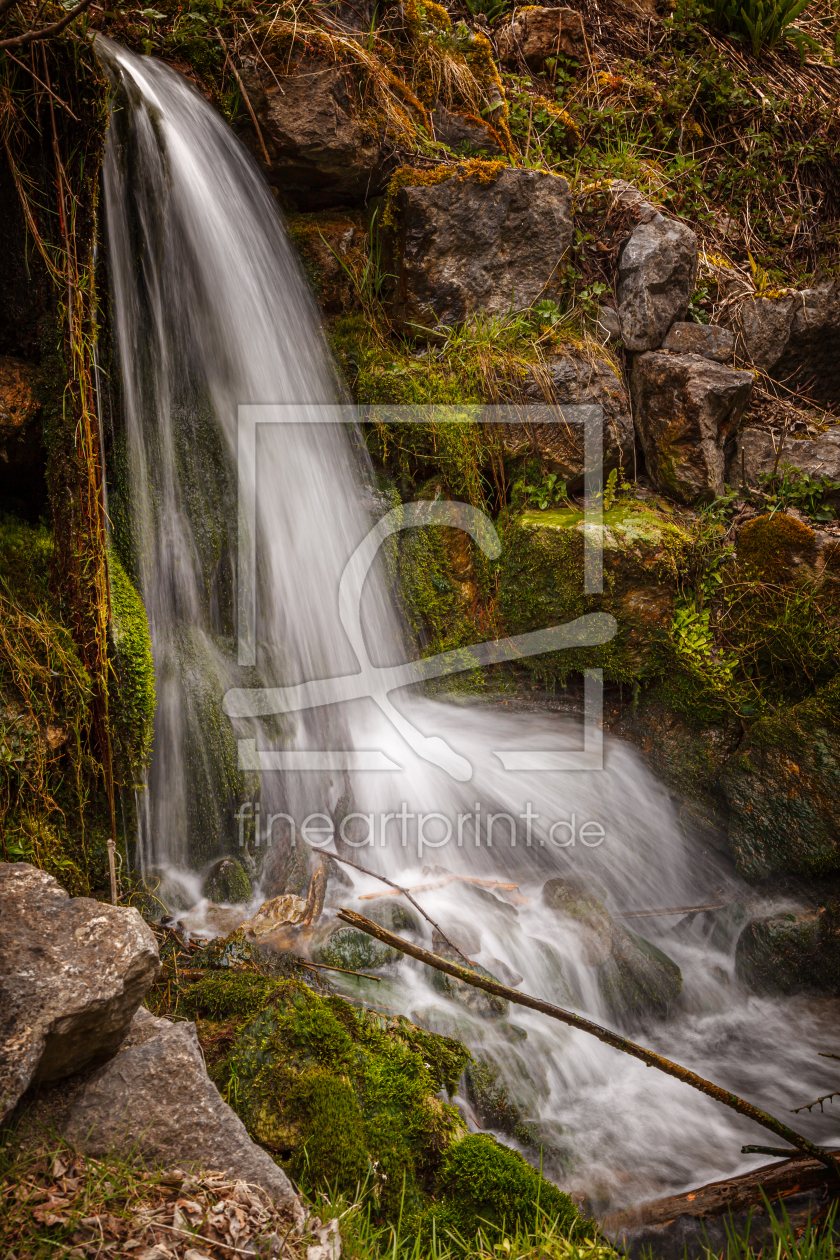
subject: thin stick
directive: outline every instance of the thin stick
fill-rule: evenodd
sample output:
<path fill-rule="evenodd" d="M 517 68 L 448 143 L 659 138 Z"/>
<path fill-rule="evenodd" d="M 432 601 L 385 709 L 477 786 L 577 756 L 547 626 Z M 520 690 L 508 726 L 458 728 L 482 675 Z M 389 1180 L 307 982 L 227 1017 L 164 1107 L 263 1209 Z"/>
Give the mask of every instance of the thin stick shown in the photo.
<path fill-rule="evenodd" d="M 463 953 L 446 935 L 441 928 L 414 899 L 408 891 L 385 877 L 370 871 L 349 859 L 339 857 L 335 854 L 328 854 L 332 859 L 348 865 L 369 876 L 378 879 L 406 897 L 409 901 L 419 912 L 440 934 L 443 939 L 457 955 L 463 959 L 471 969 L 474 965 Z M 365 923 L 371 922 L 361 916 L 357 916 Z M 403 949 L 405 943 L 401 942 L 396 948 Z M 402 941 L 398 936 L 395 940 Z"/>
<path fill-rule="evenodd" d="M 435 882 L 411 886 L 410 892 L 433 890 L 447 886 L 453 882 L 467 883 L 472 886 L 487 888 L 497 888 L 506 891 L 518 891 L 519 884 L 498 881 L 477 879 L 455 875 L 450 875 Z M 376 899 L 388 895 L 388 892 L 381 891 L 372 893 L 360 895 L 359 900 Z"/>
<path fill-rule="evenodd" d="M 307 968 L 316 968 L 329 970 L 374 981 L 378 983 L 381 982 L 381 977 L 374 976 L 354 970 L 350 970 L 325 964 L 320 964 L 309 961 L 301 964 L 301 965 Z"/>
<path fill-rule="evenodd" d="M 36 40 L 47 39 L 59 34 L 78 16 L 88 8 L 93 0 L 82 0 L 79 4 L 58 21 L 39 30 L 30 30 L 18 36 L 0 42 L 0 49 L 22 47 Z"/>
<path fill-rule="evenodd" d="M 616 917 L 624 919 L 665 916 L 714 910 L 724 908 L 725 903 L 718 903 L 698 906 L 688 906 L 664 909 L 621 912 L 616 912 Z"/>
<path fill-rule="evenodd" d="M 840 1177 L 840 1166 L 835 1156 L 813 1143 L 764 1111 L 685 1068 L 637 1044 L 578 1015 L 485 978 L 408 942 L 353 911 L 342 907 L 338 916 L 344 922 L 457 979 L 517 1004 L 542 1013 L 596 1037 L 603 1042 L 634 1057 L 693 1087 L 779 1136 L 797 1150 L 805 1152 L 831 1169 Z"/>
<path fill-rule="evenodd" d="M 52 91 L 50 87 L 39 78 L 30 67 L 28 67 L 18 60 L 11 52 L 7 50 L 7 54 L 11 60 L 25 71 L 43 88 L 47 91 L 49 95 L 65 109 L 75 121 L 79 122 L 80 120 L 65 101 Z"/>
<path fill-rule="evenodd" d="M 224 52 L 227 63 L 241 92 L 255 129 L 267 166 L 272 165 L 257 118 L 249 97 L 239 74 L 234 65 L 223 37 L 217 26 L 216 32 L 219 42 Z"/>

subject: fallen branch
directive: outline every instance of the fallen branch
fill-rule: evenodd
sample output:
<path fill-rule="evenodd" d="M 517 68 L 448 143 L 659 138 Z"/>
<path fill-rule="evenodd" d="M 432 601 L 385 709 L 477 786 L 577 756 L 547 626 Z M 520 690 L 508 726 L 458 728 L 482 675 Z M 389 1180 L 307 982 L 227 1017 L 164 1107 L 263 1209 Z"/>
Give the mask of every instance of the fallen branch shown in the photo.
<path fill-rule="evenodd" d="M 308 961 L 300 964 L 306 968 L 315 969 L 324 969 L 333 971 L 374 981 L 378 983 L 381 982 L 381 977 L 374 976 L 369 974 L 353 970 L 346 969 L 325 964 L 321 964 Z"/>
<path fill-rule="evenodd" d="M 62 19 L 48 26 L 35 30 L 30 30 L 12 38 L 0 41 L 0 49 L 6 49 L 26 46 L 36 40 L 43 40 L 60 34 L 70 23 L 90 6 L 93 0 L 82 0 L 79 4 L 68 12 Z"/>
<path fill-rule="evenodd" d="M 715 910 L 725 908 L 725 903 L 719 903 L 695 906 L 687 906 L 672 908 L 623 912 L 616 912 L 616 918 L 627 919 L 645 917 L 656 917 Z"/>
<path fill-rule="evenodd" d="M 412 886 L 404 891 L 405 893 L 432 890 L 447 886 L 453 882 L 459 882 L 483 888 L 496 888 L 505 891 L 518 891 L 519 884 L 490 880 L 484 880 L 452 874 L 434 882 Z M 359 900 L 375 899 L 390 895 L 384 891 L 360 895 Z"/>
<path fill-rule="evenodd" d="M 352 910 L 341 908 L 338 917 L 347 924 L 457 979 L 521 1006 L 534 1010 L 594 1036 L 601 1041 L 693 1087 L 787 1141 L 796 1150 L 805 1152 L 831 1169 L 840 1177 L 840 1165 L 832 1154 L 791 1129 L 768 1113 L 674 1062 L 580 1016 L 479 975 L 412 944 Z"/>
<path fill-rule="evenodd" d="M 226 44 L 220 30 L 216 27 L 216 33 L 219 42 L 224 52 L 226 61 L 232 73 L 239 88 L 255 129 L 266 164 L 270 168 L 271 162 L 256 114 L 244 85 L 230 55 Z"/>
<path fill-rule="evenodd" d="M 443 930 L 414 899 L 408 891 L 385 877 L 370 871 L 349 859 L 340 857 L 335 854 L 327 855 L 334 860 L 350 866 L 371 877 L 379 880 L 406 897 L 409 901 L 440 935 L 450 948 L 472 968 L 473 964 L 463 953 L 446 935 Z M 371 922 L 362 916 L 357 916 L 365 923 Z M 397 948 L 403 949 L 404 941 Z M 401 941 L 397 936 L 396 940 Z"/>

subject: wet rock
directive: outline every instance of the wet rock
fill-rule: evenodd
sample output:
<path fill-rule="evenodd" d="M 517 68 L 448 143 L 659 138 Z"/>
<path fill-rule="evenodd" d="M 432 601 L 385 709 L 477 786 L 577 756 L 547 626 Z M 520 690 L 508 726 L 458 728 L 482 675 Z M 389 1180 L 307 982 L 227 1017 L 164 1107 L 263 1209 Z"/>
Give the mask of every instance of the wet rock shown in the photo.
<path fill-rule="evenodd" d="M 108 1058 L 118 1048 L 144 995 L 157 973 L 159 962 L 156 940 L 136 910 L 104 904 L 87 898 L 70 898 L 53 877 L 25 863 L 0 864 L 0 1119 L 8 1114 L 31 1083 L 59 1079 Z"/>
<path fill-rule="evenodd" d="M 433 948 L 436 953 L 450 949 L 446 937 L 465 955 L 469 957 L 480 952 L 481 946 L 481 940 L 480 933 L 470 926 L 461 924 L 455 925 L 445 922 L 441 925 L 442 931 L 435 927 L 432 938 Z"/>
<path fill-rule="evenodd" d="M 251 934 L 258 939 L 269 936 L 282 928 L 300 924 L 306 915 L 308 907 L 306 899 L 293 893 L 286 893 L 273 898 L 263 903 L 254 916 L 242 925 L 242 930 Z"/>
<path fill-rule="evenodd" d="M 581 61 L 586 59 L 586 41 L 583 17 L 576 11 L 563 8 L 528 7 L 515 10 L 510 19 L 505 19 L 495 32 L 501 62 L 520 68 L 523 61 L 528 68 L 536 73 L 542 73 L 546 68 L 546 61 L 560 55 Z"/>
<path fill-rule="evenodd" d="M 432 968 L 424 967 L 425 973 L 433 989 L 455 1002 L 467 1008 L 474 1015 L 482 1019 L 495 1019 L 506 1018 L 509 1012 L 510 1005 L 507 1000 L 484 991 L 456 978 Z M 439 956 L 461 966 L 465 966 L 463 958 L 450 951 L 439 950 Z M 472 969 L 478 976 L 499 982 L 498 978 L 479 965 L 474 963 Z"/>
<path fill-rule="evenodd" d="M 665 1015 L 669 1004 L 679 996 L 683 985 L 680 969 L 668 956 L 644 938 L 626 930 L 614 922 L 603 903 L 590 889 L 573 879 L 552 879 L 543 887 L 543 903 L 576 925 L 581 938 L 584 963 L 597 969 L 599 990 L 612 1018 L 624 1024 L 632 1024 L 645 1014 Z"/>
<path fill-rule="evenodd" d="M 155 1165 L 222 1169 L 228 1176 L 262 1186 L 276 1202 L 292 1209 L 301 1221 L 304 1215 L 290 1181 L 269 1155 L 251 1140 L 240 1118 L 230 1109 L 208 1077 L 194 1024 L 158 1020 L 153 1035 L 119 1053 L 113 1061 L 93 1075 L 77 1094 L 63 1127 L 63 1136 L 78 1149 L 98 1157 L 113 1149 L 135 1150 L 148 1162 Z"/>
<path fill-rule="evenodd" d="M 752 428 L 742 429 L 737 436 L 735 449 L 729 461 L 727 480 L 732 487 L 759 487 L 761 474 L 771 474 L 774 469 L 781 470 L 788 466 L 798 469 L 814 478 L 835 481 L 840 480 L 840 426 L 835 426 L 814 439 L 786 439 L 781 454 L 777 460 L 779 437 L 764 429 Z"/>
<path fill-rule="evenodd" d="M 301 256 L 307 277 L 322 311 L 332 314 L 358 306 L 358 296 L 348 271 L 352 272 L 359 263 L 363 268 L 367 234 L 361 216 L 325 212 L 314 214 L 296 214 L 287 216 L 287 232 Z"/>
<path fill-rule="evenodd" d="M 818 287 L 777 297 L 748 297 L 730 309 L 728 320 L 736 334 L 738 351 L 746 360 L 794 393 L 802 392 L 822 403 L 832 403 L 840 399 L 840 283 L 834 281 Z"/>
<path fill-rule="evenodd" d="M 754 382 L 752 373 L 732 369 L 695 354 L 674 355 L 663 352 L 649 352 L 640 355 L 634 360 L 631 382 L 636 427 L 645 455 L 648 471 L 656 486 L 683 503 L 691 504 L 723 494 L 727 447 L 733 440 L 750 398 Z"/>
<path fill-rule="evenodd" d="M 734 335 L 730 329 L 717 325 L 677 322 L 670 327 L 662 343 L 662 349 L 681 354 L 692 353 L 722 363 L 730 363 L 734 355 Z"/>
<path fill-rule="evenodd" d="M 270 69 L 258 59 L 244 58 L 239 70 L 261 128 L 271 161 L 266 173 L 283 195 L 304 209 L 363 203 L 384 190 L 394 163 L 384 136 L 371 122 L 360 117 L 356 79 L 352 69 L 305 56 L 290 71 L 282 60 Z M 254 145 L 254 153 L 264 162 L 259 145 Z"/>
<path fill-rule="evenodd" d="M 335 932 L 315 951 L 314 960 L 328 965 L 356 971 L 374 970 L 399 961 L 402 957 L 401 951 L 384 944 L 364 933 L 352 928 L 342 927 Z"/>
<path fill-rule="evenodd" d="M 787 712 L 783 710 L 755 723 L 735 756 L 727 764 L 721 782 L 730 810 L 729 843 L 739 875 L 752 882 L 766 881 L 782 874 L 806 877 L 822 877 L 840 871 L 840 738 L 827 715 L 820 712 L 820 692 L 815 699 Z M 828 706 L 837 702 L 827 696 Z"/>
<path fill-rule="evenodd" d="M 657 215 L 646 223 L 640 223 L 631 234 L 619 257 L 618 309 L 623 339 L 628 349 L 635 351 L 650 350 L 660 345 L 671 325 L 684 318 L 694 289 L 698 263 L 698 244 L 694 232 L 684 224 Z"/>
<path fill-rule="evenodd" d="M 368 907 L 365 913 L 375 922 L 381 926 L 393 932 L 419 932 L 421 928 L 420 916 L 409 904 L 399 897 L 380 899 L 367 903 Z"/>
<path fill-rule="evenodd" d="M 457 111 L 451 111 L 439 104 L 431 115 L 435 136 L 455 152 L 475 151 L 494 156 L 504 155 L 504 148 L 498 134 L 492 126 L 476 116 Z"/>
<path fill-rule="evenodd" d="M 525 369 L 519 381 L 503 383 L 505 399 L 530 403 L 529 424 L 505 423 L 501 427 L 505 448 L 512 454 L 521 454 L 536 448 L 546 469 L 556 472 L 573 490 L 582 483 L 584 468 L 584 426 L 563 423 L 550 404 L 602 407 L 603 414 L 603 468 L 606 473 L 615 468 L 632 469 L 635 435 L 626 388 L 611 364 L 603 360 L 584 359 L 568 352 L 548 357 L 542 367 Z"/>
<path fill-rule="evenodd" d="M 801 992 L 840 994 L 840 904 L 835 900 L 827 907 L 785 911 L 750 922 L 741 933 L 736 948 L 736 974 L 743 985 L 752 992 L 762 995 L 789 995 Z"/>
<path fill-rule="evenodd" d="M 541 1154 L 543 1168 L 550 1176 L 563 1172 L 565 1160 L 553 1142 L 553 1136 L 540 1121 L 529 1120 L 525 1111 L 538 1112 L 540 1102 L 550 1094 L 547 1078 L 539 1082 L 534 1081 L 520 1058 L 514 1064 L 510 1054 L 506 1055 L 503 1073 L 499 1065 L 486 1055 L 474 1055 L 465 1072 L 467 1095 L 483 1128 L 508 1134 L 523 1146 Z M 514 1098 L 507 1079 L 512 1076 L 518 1079 L 520 1097 Z"/>
<path fill-rule="evenodd" d="M 204 886 L 203 895 L 212 902 L 224 902 L 234 904 L 249 901 L 252 892 L 250 879 L 241 865 L 236 859 L 226 858 L 214 864 Z"/>
<path fill-rule="evenodd" d="M 237 971 L 263 967 L 263 958 L 257 945 L 247 939 L 243 930 L 239 927 L 223 939 L 215 939 L 194 955 L 195 967 L 217 970 L 232 970 Z"/>
<path fill-rule="evenodd" d="M 456 325 L 479 313 L 497 315 L 528 307 L 539 298 L 552 295 L 558 264 L 572 243 L 571 198 L 567 182 L 558 176 L 504 166 L 500 163 L 477 169 L 465 167 L 462 173 L 435 184 L 403 185 L 396 195 L 396 230 L 394 248 L 396 283 L 393 315 L 416 336 L 418 326 Z"/>

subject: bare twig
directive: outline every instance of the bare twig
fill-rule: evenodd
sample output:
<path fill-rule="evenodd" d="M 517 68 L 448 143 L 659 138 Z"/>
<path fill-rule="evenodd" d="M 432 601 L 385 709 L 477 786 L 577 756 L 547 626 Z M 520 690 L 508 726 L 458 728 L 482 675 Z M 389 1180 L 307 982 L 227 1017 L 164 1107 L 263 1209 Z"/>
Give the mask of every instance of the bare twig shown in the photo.
<path fill-rule="evenodd" d="M 26 72 L 43 88 L 44 88 L 53 99 L 60 104 L 75 121 L 79 122 L 80 120 L 67 103 L 54 93 L 50 87 L 39 78 L 32 69 L 14 57 L 12 53 L 7 50 L 8 57 Z M 2 8 L 0 8 L 0 13 L 2 13 Z"/>
<path fill-rule="evenodd" d="M 466 883 L 470 885 L 490 889 L 494 888 L 512 892 L 518 890 L 519 884 L 490 880 L 485 880 L 452 874 L 431 883 L 414 885 L 405 892 L 411 892 L 433 890 L 447 886 L 453 882 Z M 377 892 L 360 895 L 359 900 L 376 899 L 389 895 L 386 891 Z"/>
<path fill-rule="evenodd" d="M 346 969 L 339 967 L 308 961 L 300 965 L 308 968 L 319 969 L 325 969 L 374 981 L 380 983 L 382 978 L 358 971 Z"/>
<path fill-rule="evenodd" d="M 811 1142 L 766 1112 L 676 1063 L 578 1015 L 488 979 L 416 946 L 351 910 L 342 907 L 337 916 L 346 923 L 450 976 L 521 1006 L 534 1010 L 594 1036 L 601 1041 L 693 1087 L 784 1139 L 796 1150 L 805 1152 L 831 1169 L 840 1177 L 840 1165 L 833 1154 Z"/>
<path fill-rule="evenodd" d="M 90 6 L 93 0 L 83 0 L 58 21 L 48 26 L 35 30 L 30 30 L 10 39 L 0 41 L 0 49 L 16 48 L 25 46 L 36 40 L 43 40 L 60 34 L 70 23 Z"/>
<path fill-rule="evenodd" d="M 725 903 L 717 903 L 695 906 L 687 906 L 663 909 L 616 912 L 616 917 L 626 919 L 645 917 L 672 916 L 678 914 L 693 913 L 721 909 L 725 907 Z"/>
<path fill-rule="evenodd" d="M 240 76 L 234 65 L 226 44 L 218 26 L 215 31 L 219 42 L 224 52 L 227 63 L 241 92 L 256 132 L 264 157 L 267 166 L 270 166 L 271 162 L 257 117 Z"/>
<path fill-rule="evenodd" d="M 406 897 L 409 901 L 419 912 L 440 934 L 443 939 L 457 955 L 463 959 L 471 969 L 474 965 L 464 954 L 448 937 L 443 930 L 414 899 L 408 891 L 382 875 L 370 871 L 349 859 L 339 857 L 335 854 L 329 854 L 332 859 L 350 866 L 371 877 L 379 880 Z M 361 916 L 357 916 L 365 923 L 370 922 Z M 402 943 L 397 948 L 403 948 Z"/>

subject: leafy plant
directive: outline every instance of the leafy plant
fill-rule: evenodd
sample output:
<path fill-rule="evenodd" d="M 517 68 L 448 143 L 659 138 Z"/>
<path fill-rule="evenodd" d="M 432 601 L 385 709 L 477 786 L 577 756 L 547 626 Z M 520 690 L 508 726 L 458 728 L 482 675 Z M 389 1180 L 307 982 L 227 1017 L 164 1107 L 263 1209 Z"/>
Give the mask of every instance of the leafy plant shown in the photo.
<path fill-rule="evenodd" d="M 530 485 L 526 483 L 524 487 L 527 500 L 530 505 L 538 508 L 543 511 L 554 505 L 558 505 L 567 500 L 567 485 L 565 481 L 560 480 L 557 474 L 551 473 L 544 475 L 539 485 Z"/>
<path fill-rule="evenodd" d="M 473 17 L 483 15 L 487 20 L 491 24 L 511 10 L 511 6 L 508 0 L 466 0 L 466 5 L 469 12 Z"/>
<path fill-rule="evenodd" d="M 803 63 L 806 50 L 820 51 L 819 45 L 811 36 L 792 25 L 807 7 L 811 0 L 714 0 L 712 13 L 715 25 L 731 36 L 749 41 L 754 56 L 758 58 L 763 48 L 771 51 L 788 40 L 795 45 Z"/>
<path fill-rule="evenodd" d="M 785 463 L 779 472 L 761 474 L 760 478 L 767 500 L 767 505 L 772 515 L 789 507 L 796 507 L 818 522 L 824 522 L 836 519 L 835 510 L 825 502 L 826 498 L 840 491 L 840 482 L 813 477 L 809 473 Z"/>

